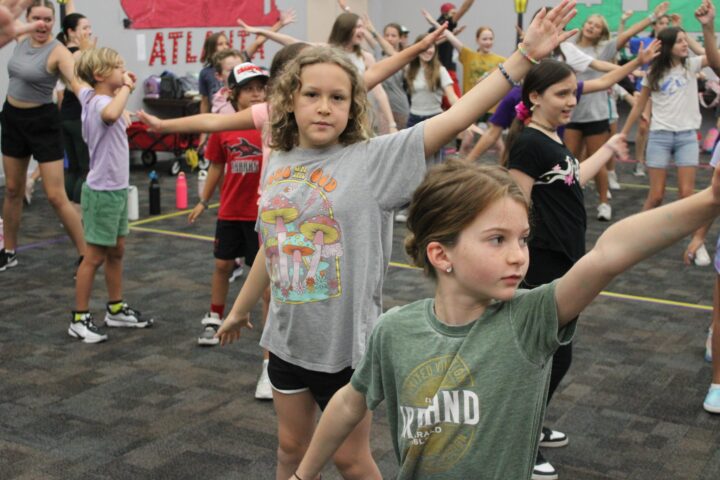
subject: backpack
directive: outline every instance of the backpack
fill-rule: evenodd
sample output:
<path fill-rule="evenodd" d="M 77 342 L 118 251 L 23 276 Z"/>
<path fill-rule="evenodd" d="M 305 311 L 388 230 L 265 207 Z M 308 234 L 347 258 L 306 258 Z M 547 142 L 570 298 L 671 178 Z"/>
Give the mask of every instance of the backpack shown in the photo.
<path fill-rule="evenodd" d="M 184 95 L 196 94 L 195 95 L 199 94 L 199 81 L 197 77 L 190 74 L 178 78 L 179 79 Z"/>
<path fill-rule="evenodd" d="M 184 94 L 180 79 L 173 73 L 165 70 L 160 77 L 160 98 L 167 99 L 179 99 L 183 98 Z"/>
<path fill-rule="evenodd" d="M 161 84 L 161 77 L 157 75 L 151 75 L 143 82 L 144 96 L 147 98 L 160 98 Z"/>

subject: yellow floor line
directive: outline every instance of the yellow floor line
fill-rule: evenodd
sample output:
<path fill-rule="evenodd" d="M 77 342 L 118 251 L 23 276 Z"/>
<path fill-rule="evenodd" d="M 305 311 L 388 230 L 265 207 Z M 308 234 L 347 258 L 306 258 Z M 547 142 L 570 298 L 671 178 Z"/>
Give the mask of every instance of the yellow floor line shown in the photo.
<path fill-rule="evenodd" d="M 675 301 L 658 298 L 618 293 L 606 291 L 602 291 L 600 295 L 605 297 L 635 301 L 678 307 L 687 308 L 705 311 L 712 311 L 712 307 L 707 305 L 696 304 L 685 302 Z M 214 237 L 209 236 L 192 234 L 167 230 L 149 228 L 145 227 L 131 227 L 132 230 L 149 233 L 153 233 L 170 236 L 207 241 L 213 241 Z M 390 261 L 389 266 L 397 268 L 412 270 L 421 270 L 420 268 L 404 263 Z"/>
<path fill-rule="evenodd" d="M 194 209 L 187 209 L 167 214 L 150 217 L 140 220 L 128 223 L 130 227 L 152 223 L 167 219 L 185 215 L 187 215 Z M 218 208 L 219 204 L 220 203 L 217 203 L 209 205 L 208 209 Z"/>
<path fill-rule="evenodd" d="M 143 227 L 131 226 L 130 229 L 135 231 L 160 234 L 169 236 L 173 236 L 183 238 L 194 239 L 206 241 L 214 241 L 214 237 L 187 233 L 158 229 Z"/>

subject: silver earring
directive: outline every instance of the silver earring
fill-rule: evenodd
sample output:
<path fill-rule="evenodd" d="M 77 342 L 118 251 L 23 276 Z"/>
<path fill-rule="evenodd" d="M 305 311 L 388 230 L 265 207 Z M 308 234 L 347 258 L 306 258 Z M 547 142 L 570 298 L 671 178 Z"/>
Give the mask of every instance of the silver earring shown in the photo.
<path fill-rule="evenodd" d="M 530 109 L 531 112 L 535 112 L 533 111 L 537 108 L 537 104 L 533 104 Z"/>
<path fill-rule="evenodd" d="M 453 269 L 452 266 L 448 266 L 450 267 L 447 267 L 446 272 L 448 273 L 452 273 Z"/>

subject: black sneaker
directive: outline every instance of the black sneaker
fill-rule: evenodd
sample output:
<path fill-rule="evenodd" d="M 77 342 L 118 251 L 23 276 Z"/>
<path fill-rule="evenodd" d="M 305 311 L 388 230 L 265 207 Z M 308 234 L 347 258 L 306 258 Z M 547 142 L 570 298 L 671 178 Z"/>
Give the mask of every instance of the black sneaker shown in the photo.
<path fill-rule="evenodd" d="M 558 476 L 557 472 L 553 466 L 545 459 L 540 451 L 538 452 L 535 465 L 533 471 L 531 479 L 534 480 L 558 480 Z"/>
<path fill-rule="evenodd" d="M 567 435 L 561 432 L 552 430 L 552 429 L 543 426 L 539 445 L 542 447 L 556 448 L 566 446 L 568 443 L 568 439 Z"/>
<path fill-rule="evenodd" d="M 8 268 L 16 267 L 18 263 L 17 255 L 14 251 L 12 254 L 8 253 L 4 248 L 0 252 L 0 271 L 4 271 Z"/>

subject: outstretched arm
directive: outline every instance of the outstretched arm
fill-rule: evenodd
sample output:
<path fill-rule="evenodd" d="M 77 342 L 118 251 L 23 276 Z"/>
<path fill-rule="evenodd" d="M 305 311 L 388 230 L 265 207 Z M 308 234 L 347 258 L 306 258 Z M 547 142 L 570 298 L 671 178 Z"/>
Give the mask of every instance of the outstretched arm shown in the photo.
<path fill-rule="evenodd" d="M 426 157 L 433 154 L 497 103 L 510 89 L 512 85 L 498 68 L 459 99 L 452 108 L 426 121 L 424 132 L 424 143 Z M 534 59 L 543 58 L 552 52 L 558 44 L 574 35 L 577 30 L 566 32 L 562 29 L 575 14 L 575 0 L 564 0 L 548 13 L 543 10 L 534 18 L 525 35 L 523 44 L 527 57 Z M 504 63 L 504 69 L 513 82 L 519 82 L 530 70 L 531 62 L 517 50 Z"/>
<path fill-rule="evenodd" d="M 705 48 L 705 58 L 703 62 L 703 66 L 709 66 L 716 74 L 720 73 L 720 54 L 718 51 L 714 30 L 715 8 L 711 0 L 703 0 L 702 4 L 698 8 L 695 13 L 696 19 L 700 22 L 702 26 Z"/>
<path fill-rule="evenodd" d="M 370 90 L 402 68 L 418 55 L 429 48 L 445 30 L 445 25 L 435 31 L 430 33 L 422 40 L 395 54 L 385 58 L 377 62 L 367 69 L 363 76 L 365 83 L 366 89 Z"/>
<path fill-rule="evenodd" d="M 609 160 L 615 156 L 622 160 L 626 159 L 628 155 L 628 149 L 625 135 L 621 133 L 613 136 L 599 149 L 592 155 L 580 163 L 580 185 L 584 187 L 590 180 L 594 178 L 601 169 Z"/>
<path fill-rule="evenodd" d="M 560 280 L 555 291 L 559 321 L 561 327 L 576 317 L 601 291 L 613 278 L 640 261 L 660 251 L 685 237 L 720 214 L 720 169 L 715 169 L 711 187 L 684 199 L 628 217 L 612 225 L 601 235 L 593 249 L 576 263 Z"/>
<path fill-rule="evenodd" d="M 488 122 L 489 127 L 487 131 L 481 136 L 479 140 L 466 157 L 465 160 L 469 163 L 477 161 L 480 157 L 483 154 L 492 146 L 496 144 L 497 141 L 501 136 L 503 128 L 491 122 Z"/>
<path fill-rule="evenodd" d="M 656 6 L 652 14 L 646 18 L 638 22 L 617 36 L 616 45 L 617 51 L 624 47 L 627 42 L 631 38 L 651 25 L 655 20 L 663 15 L 665 15 L 669 7 L 669 2 L 666 1 Z"/>
<path fill-rule="evenodd" d="M 272 30 L 249 26 L 242 19 L 238 18 L 237 23 L 240 27 L 240 29 L 251 34 L 261 35 L 280 44 L 285 46 L 300 42 L 300 40 L 288 35 L 277 32 Z"/>
<path fill-rule="evenodd" d="M 231 115 L 201 114 L 185 117 L 170 119 L 162 119 L 141 110 L 137 113 L 140 121 L 149 126 L 151 131 L 162 133 L 208 133 L 232 130 L 243 130 L 255 128 L 251 108 L 248 108 Z"/>
<path fill-rule="evenodd" d="M 463 43 L 448 29 L 444 33 L 444 37 L 459 52 L 465 47 Z M 440 24 L 433 18 L 427 10 L 421 8 L 422 15 L 428 22 L 432 26 L 436 28 L 440 28 Z"/>
<path fill-rule="evenodd" d="M 647 49 L 641 49 L 636 58 L 622 66 L 606 74 L 599 78 L 590 80 L 584 82 L 583 93 L 591 93 L 608 89 L 621 80 L 632 73 L 636 69 L 648 63 L 659 54 L 661 43 L 657 38 L 649 45 Z"/>
<path fill-rule="evenodd" d="M 389 56 L 397 53 L 395 49 L 376 29 L 374 25 L 368 15 L 364 13 L 363 17 L 366 29 L 370 34 L 375 41 L 379 44 L 385 54 Z"/>
<path fill-rule="evenodd" d="M 648 101 L 650 97 L 651 92 L 649 87 L 643 85 L 640 95 L 627 118 L 625 123 L 621 132 L 627 136 L 629 132 L 634 124 L 642 114 Z"/>
<path fill-rule="evenodd" d="M 280 18 L 272 27 L 270 31 L 277 32 L 286 26 L 296 21 L 296 15 L 294 10 L 290 9 L 290 10 L 280 12 Z M 260 47 L 264 44 L 267 39 L 267 37 L 258 34 L 253 42 L 245 51 L 250 59 L 251 59 Z"/>
<path fill-rule="evenodd" d="M 474 3 L 474 0 L 465 0 L 462 5 L 458 8 L 454 16 L 453 17 L 453 21 L 457 24 L 460 20 Z"/>

